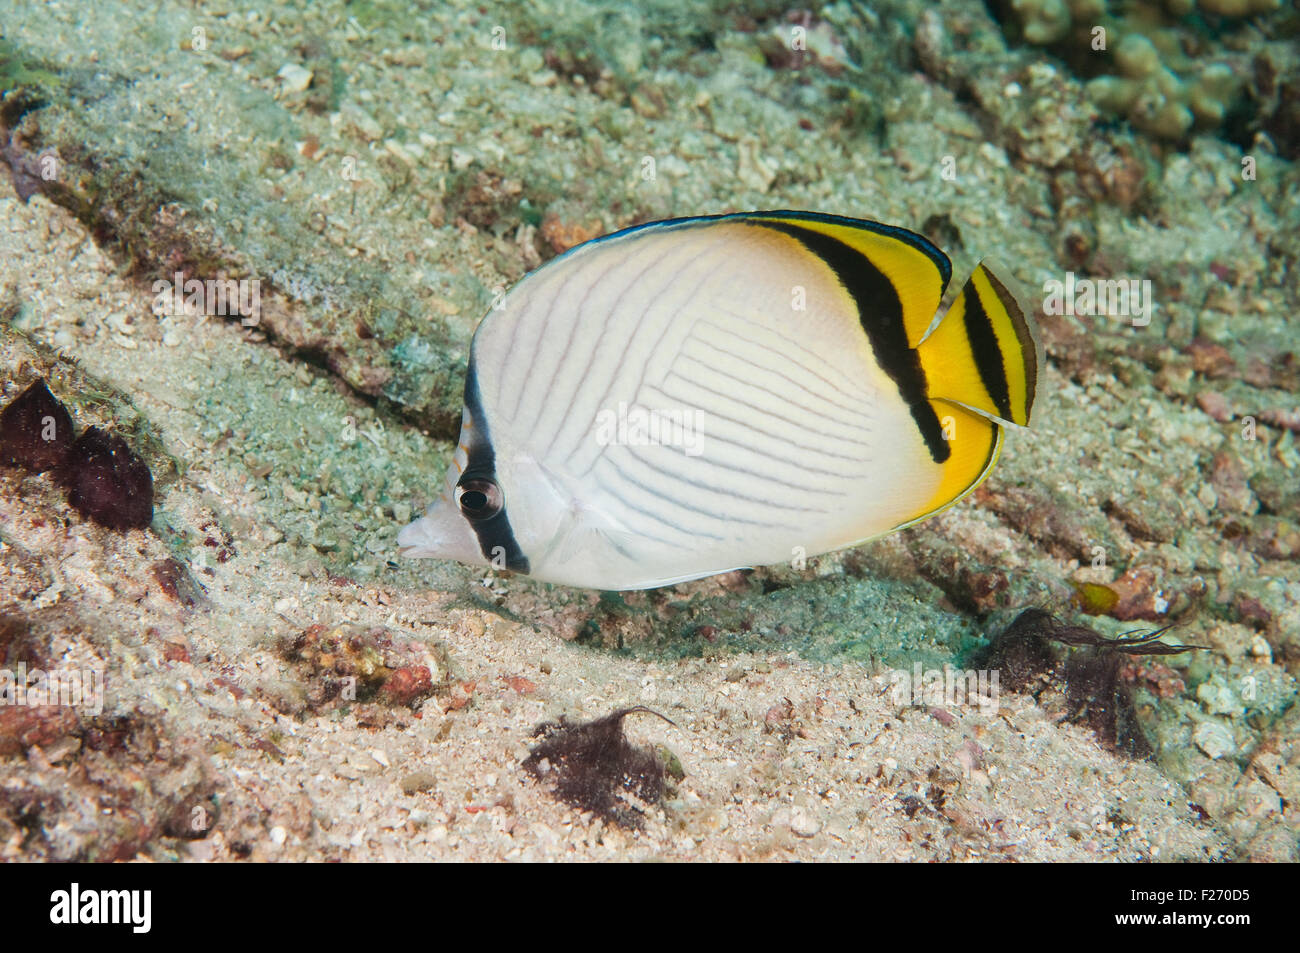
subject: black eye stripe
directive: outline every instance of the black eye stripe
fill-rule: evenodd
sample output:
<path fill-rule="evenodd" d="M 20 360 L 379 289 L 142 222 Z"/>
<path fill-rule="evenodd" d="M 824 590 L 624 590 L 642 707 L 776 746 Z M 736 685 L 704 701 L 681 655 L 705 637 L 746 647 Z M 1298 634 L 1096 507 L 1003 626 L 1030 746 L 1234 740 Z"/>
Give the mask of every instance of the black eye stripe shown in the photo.
<path fill-rule="evenodd" d="M 474 426 L 468 441 L 466 467 L 460 477 L 457 497 L 463 496 L 459 489 L 474 480 L 492 480 L 495 486 L 495 455 L 492 448 L 489 427 L 484 415 L 476 376 L 474 352 L 472 347 L 465 388 L 465 409 Z M 493 515 L 475 519 L 460 508 L 476 537 L 482 554 L 486 560 L 495 560 L 503 553 L 506 569 L 527 574 L 530 568 L 529 560 L 518 546 L 502 499 L 502 507 Z"/>

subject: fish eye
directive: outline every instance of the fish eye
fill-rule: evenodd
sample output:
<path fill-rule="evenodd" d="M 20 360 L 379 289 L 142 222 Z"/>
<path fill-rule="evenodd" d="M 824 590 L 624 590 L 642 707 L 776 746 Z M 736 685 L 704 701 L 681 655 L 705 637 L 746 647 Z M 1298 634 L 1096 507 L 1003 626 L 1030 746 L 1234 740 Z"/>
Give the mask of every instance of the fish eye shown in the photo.
<path fill-rule="evenodd" d="M 470 479 L 459 485 L 456 491 L 458 504 L 462 513 L 469 519 L 475 521 L 488 519 L 500 512 L 503 506 L 503 498 L 500 488 L 494 481 L 485 479 Z"/>

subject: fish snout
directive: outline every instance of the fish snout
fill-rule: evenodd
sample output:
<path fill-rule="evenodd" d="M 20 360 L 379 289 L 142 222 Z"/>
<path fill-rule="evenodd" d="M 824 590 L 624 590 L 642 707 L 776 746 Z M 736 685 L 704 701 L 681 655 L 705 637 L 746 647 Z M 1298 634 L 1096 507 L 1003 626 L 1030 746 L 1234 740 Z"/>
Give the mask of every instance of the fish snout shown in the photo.
<path fill-rule="evenodd" d="M 423 558 L 450 559 L 472 564 L 484 562 L 474 535 L 467 522 L 457 509 L 443 499 L 431 506 L 426 513 L 401 529 L 396 537 L 400 555 L 406 558 Z"/>

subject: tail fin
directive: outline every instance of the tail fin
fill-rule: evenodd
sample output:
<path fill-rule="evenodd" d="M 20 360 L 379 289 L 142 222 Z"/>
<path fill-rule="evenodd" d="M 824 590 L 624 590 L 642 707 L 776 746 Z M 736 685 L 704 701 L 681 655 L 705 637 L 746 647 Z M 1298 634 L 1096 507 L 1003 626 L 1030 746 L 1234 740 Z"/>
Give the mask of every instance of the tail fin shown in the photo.
<path fill-rule="evenodd" d="M 1003 423 L 1027 426 L 1035 395 L 1040 362 L 1039 347 L 1031 326 L 1008 289 L 981 263 L 938 325 L 916 347 L 927 379 L 930 399 L 958 405 Z"/>

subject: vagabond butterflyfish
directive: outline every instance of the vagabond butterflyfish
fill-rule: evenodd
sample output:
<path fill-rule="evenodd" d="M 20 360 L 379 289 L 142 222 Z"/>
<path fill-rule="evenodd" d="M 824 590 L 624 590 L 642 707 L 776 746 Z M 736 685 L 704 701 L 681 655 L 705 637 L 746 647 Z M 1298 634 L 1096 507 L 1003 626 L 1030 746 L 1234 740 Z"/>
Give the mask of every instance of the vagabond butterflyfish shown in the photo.
<path fill-rule="evenodd" d="M 956 503 L 985 479 L 1000 453 L 1004 428 L 1028 425 L 1041 358 L 1033 330 L 1007 288 L 981 263 L 942 315 L 937 313 L 952 273 L 949 258 L 925 237 L 902 228 L 826 214 L 774 211 L 675 219 L 631 227 L 573 248 L 525 277 L 488 312 L 471 340 L 460 441 L 438 500 L 397 535 L 401 553 L 521 572 L 547 582 L 604 590 L 646 590 L 735 569 L 807 559 L 917 523 Z"/>

